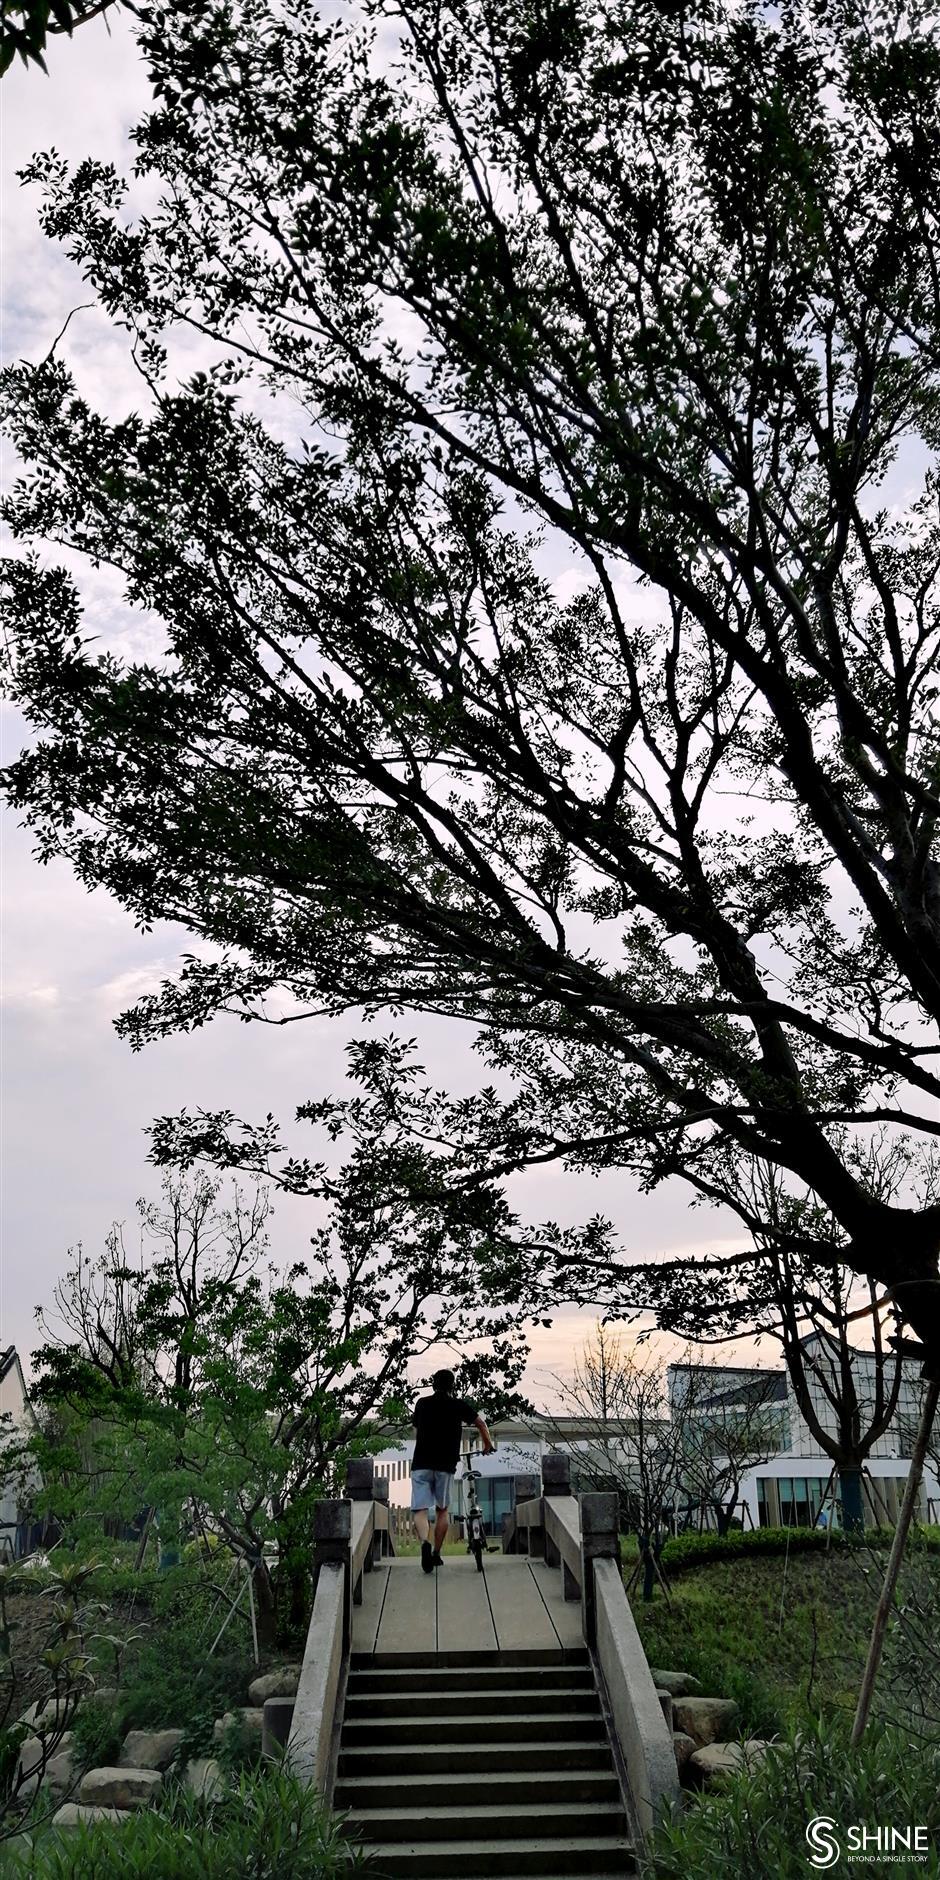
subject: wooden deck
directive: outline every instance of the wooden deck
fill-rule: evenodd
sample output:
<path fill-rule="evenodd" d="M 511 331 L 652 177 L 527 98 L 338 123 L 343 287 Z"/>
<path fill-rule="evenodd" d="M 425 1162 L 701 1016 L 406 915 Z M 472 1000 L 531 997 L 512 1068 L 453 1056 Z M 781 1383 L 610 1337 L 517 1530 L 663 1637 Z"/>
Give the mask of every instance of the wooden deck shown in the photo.
<path fill-rule="evenodd" d="M 469 1556 L 446 1556 L 444 1565 L 430 1576 L 423 1573 L 417 1556 L 382 1563 L 362 1579 L 363 1602 L 353 1610 L 352 1651 L 359 1654 L 531 1651 L 564 1653 L 584 1646 L 580 1602 L 564 1600 L 562 1570 L 548 1566 L 541 1560 L 493 1553 L 486 1557 L 482 1574 Z"/>

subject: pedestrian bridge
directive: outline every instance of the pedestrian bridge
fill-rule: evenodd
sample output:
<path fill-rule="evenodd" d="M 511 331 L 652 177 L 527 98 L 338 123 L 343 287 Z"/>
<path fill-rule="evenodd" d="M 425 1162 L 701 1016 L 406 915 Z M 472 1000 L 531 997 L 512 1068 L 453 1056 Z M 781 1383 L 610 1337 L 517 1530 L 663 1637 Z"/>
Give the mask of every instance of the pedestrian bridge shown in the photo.
<path fill-rule="evenodd" d="M 425 1576 L 416 1557 L 383 1561 L 363 1578 L 361 1603 L 353 1607 L 351 1649 L 358 1656 L 426 1653 L 430 1659 L 441 1653 L 499 1653 L 532 1649 L 553 1654 L 560 1663 L 567 1651 L 584 1647 L 580 1608 L 564 1598 L 562 1576 L 543 1560 L 506 1555 L 499 1551 L 484 1556 L 484 1571 L 479 1572 L 472 1557 L 447 1554 L 443 1567 Z"/>
<path fill-rule="evenodd" d="M 567 1457 L 545 1456 L 542 1477 L 517 1479 L 515 1509 L 506 1518 L 501 1549 L 485 1555 L 481 1572 L 471 1557 L 447 1555 L 442 1566 L 426 1576 L 416 1557 L 396 1558 L 385 1482 L 375 1479 L 370 1458 L 350 1464 L 346 1497 L 316 1507 L 313 1609 L 296 1699 L 270 1699 L 265 1706 L 265 1742 L 283 1744 L 291 1767 L 348 1816 L 350 1829 L 370 1847 L 375 1878 L 410 1880 L 457 1869 L 468 1880 L 504 1874 L 574 1879 L 634 1873 L 636 1854 L 661 1811 L 676 1807 L 679 1790 L 672 1736 L 633 1621 L 621 1575 L 616 1496 L 570 1494 Z"/>

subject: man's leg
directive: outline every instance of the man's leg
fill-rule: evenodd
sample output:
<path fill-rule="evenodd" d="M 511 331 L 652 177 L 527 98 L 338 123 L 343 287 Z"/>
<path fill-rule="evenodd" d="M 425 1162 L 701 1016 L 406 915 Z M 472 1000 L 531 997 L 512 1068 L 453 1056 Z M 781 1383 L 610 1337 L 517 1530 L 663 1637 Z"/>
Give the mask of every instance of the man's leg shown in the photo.
<path fill-rule="evenodd" d="M 435 1504 L 432 1482 L 427 1471 L 420 1470 L 413 1473 L 412 1482 L 412 1511 L 415 1530 L 421 1544 L 421 1565 L 424 1572 L 429 1573 L 433 1570 L 433 1552 L 430 1539 L 430 1517 Z"/>
<path fill-rule="evenodd" d="M 433 1548 L 436 1563 L 440 1561 L 441 1555 L 441 1550 L 449 1528 L 449 1507 L 437 1507 L 434 1533 Z"/>

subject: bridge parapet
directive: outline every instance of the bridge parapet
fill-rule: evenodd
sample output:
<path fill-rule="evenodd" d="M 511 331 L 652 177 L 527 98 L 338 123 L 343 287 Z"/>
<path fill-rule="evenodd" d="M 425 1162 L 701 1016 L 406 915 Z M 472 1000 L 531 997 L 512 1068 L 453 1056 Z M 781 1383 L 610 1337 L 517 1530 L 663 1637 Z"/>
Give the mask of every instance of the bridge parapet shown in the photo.
<path fill-rule="evenodd" d="M 623 1582 L 620 1560 L 618 1497 L 614 1494 L 571 1495 L 569 1458 L 549 1453 L 543 1460 L 542 1494 L 519 1501 L 504 1521 L 503 1550 L 544 1556 L 547 1565 L 561 1567 L 566 1599 L 580 1599 L 584 1637 L 599 1673 L 623 1764 L 626 1798 L 640 1836 L 648 1836 L 663 1809 L 677 1809 L 680 1793 L 672 1735 L 657 1694 Z"/>
<path fill-rule="evenodd" d="M 319 1501 L 314 1508 L 313 1564 L 313 1606 L 286 1753 L 292 1771 L 330 1798 L 335 1772 L 335 1753 L 350 1650 L 352 1605 L 362 1602 L 362 1575 L 371 1571 L 381 1553 L 392 1553 L 387 1484 L 375 1478 L 372 1458 L 359 1458 L 349 1465 L 346 1498 Z"/>

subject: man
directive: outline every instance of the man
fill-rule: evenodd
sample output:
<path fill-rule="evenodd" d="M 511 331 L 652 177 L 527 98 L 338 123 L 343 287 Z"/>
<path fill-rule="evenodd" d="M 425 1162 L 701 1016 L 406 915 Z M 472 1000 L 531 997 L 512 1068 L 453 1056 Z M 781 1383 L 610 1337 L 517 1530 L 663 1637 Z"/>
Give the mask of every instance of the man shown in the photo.
<path fill-rule="evenodd" d="M 432 1395 L 420 1399 L 415 1407 L 412 1420 L 418 1431 L 412 1465 L 412 1508 L 415 1528 L 421 1543 L 421 1563 L 424 1573 L 430 1573 L 442 1564 L 441 1550 L 449 1524 L 449 1506 L 453 1477 L 459 1458 L 462 1429 L 464 1425 L 475 1427 L 481 1435 L 484 1455 L 493 1453 L 495 1446 L 482 1416 L 471 1402 L 454 1397 L 455 1379 L 451 1370 L 442 1369 L 432 1376 Z M 431 1518 L 434 1514 L 433 1546 L 431 1539 Z"/>

